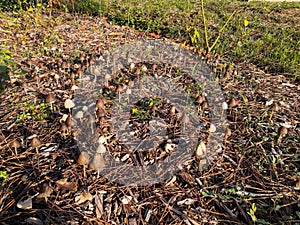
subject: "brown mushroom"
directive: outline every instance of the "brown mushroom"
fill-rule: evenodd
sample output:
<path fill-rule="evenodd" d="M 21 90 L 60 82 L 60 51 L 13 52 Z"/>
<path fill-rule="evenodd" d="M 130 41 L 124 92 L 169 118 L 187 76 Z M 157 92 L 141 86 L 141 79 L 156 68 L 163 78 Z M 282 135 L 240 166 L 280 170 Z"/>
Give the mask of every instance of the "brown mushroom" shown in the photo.
<path fill-rule="evenodd" d="M 64 122 L 60 127 L 60 131 L 61 137 L 62 135 L 64 139 L 65 139 L 68 133 L 68 127 Z"/>
<path fill-rule="evenodd" d="M 99 178 L 99 174 L 102 169 L 103 169 L 105 165 L 105 161 L 103 155 L 98 153 L 96 153 L 93 158 L 93 159 L 89 165 L 90 168 L 97 171 L 98 175 L 97 173 L 97 178 Z"/>
<path fill-rule="evenodd" d="M 38 153 L 38 149 L 41 145 L 42 144 L 40 140 L 36 137 L 33 137 L 31 140 L 31 147 L 36 149 L 37 154 Z"/>
<path fill-rule="evenodd" d="M 10 144 L 10 148 L 12 148 L 15 152 L 17 156 L 17 149 L 21 147 L 21 145 L 19 141 L 17 140 L 13 140 Z"/>
<path fill-rule="evenodd" d="M 82 152 L 81 152 L 77 160 L 77 162 L 79 165 L 83 165 L 84 173 L 84 177 L 86 177 L 86 167 L 88 166 L 90 159 L 90 157 L 88 153 L 84 151 Z"/>
<path fill-rule="evenodd" d="M 229 107 L 231 107 L 231 108 L 236 106 L 238 102 L 236 99 L 232 98 L 231 99 L 229 102 Z"/>
<path fill-rule="evenodd" d="M 46 97 L 46 102 L 49 103 L 50 103 L 51 109 L 52 111 L 53 109 L 53 104 L 56 100 L 54 93 L 49 93 Z"/>
<path fill-rule="evenodd" d="M 281 142 L 282 138 L 288 134 L 288 130 L 285 126 L 281 126 L 278 131 L 278 136 L 277 143 L 279 144 Z"/>

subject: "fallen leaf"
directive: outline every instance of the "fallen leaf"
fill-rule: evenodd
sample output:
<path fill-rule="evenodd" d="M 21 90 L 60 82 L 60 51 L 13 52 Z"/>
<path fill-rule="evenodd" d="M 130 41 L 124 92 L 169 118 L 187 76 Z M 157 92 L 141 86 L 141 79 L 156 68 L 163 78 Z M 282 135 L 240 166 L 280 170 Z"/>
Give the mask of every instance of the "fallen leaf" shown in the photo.
<path fill-rule="evenodd" d="M 38 198 L 49 198 L 51 195 L 53 191 L 53 190 L 48 184 L 44 184 L 43 188 L 43 192 L 38 195 Z"/>
<path fill-rule="evenodd" d="M 56 182 L 57 188 L 60 189 L 65 190 L 76 191 L 77 189 L 77 183 L 75 182 L 68 182 L 67 179 L 69 178 L 65 178 L 61 179 L 57 181 Z"/>
<path fill-rule="evenodd" d="M 87 191 L 83 191 L 80 195 L 75 197 L 75 201 L 77 204 L 81 204 L 87 201 L 91 201 L 93 198 L 93 196 Z"/>

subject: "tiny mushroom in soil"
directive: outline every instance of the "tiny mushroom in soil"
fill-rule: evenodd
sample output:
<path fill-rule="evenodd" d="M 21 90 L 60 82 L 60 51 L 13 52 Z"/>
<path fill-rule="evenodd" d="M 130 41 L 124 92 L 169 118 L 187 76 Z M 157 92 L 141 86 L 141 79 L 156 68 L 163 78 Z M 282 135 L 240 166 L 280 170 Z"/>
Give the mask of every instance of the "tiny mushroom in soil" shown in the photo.
<path fill-rule="evenodd" d="M 84 173 L 84 177 L 86 177 L 86 168 L 88 165 L 90 161 L 90 157 L 88 153 L 89 152 L 82 151 L 79 156 L 77 160 L 77 162 L 79 165 L 83 165 Z"/>
<path fill-rule="evenodd" d="M 21 147 L 21 145 L 19 141 L 17 140 L 13 140 L 10 144 L 10 148 L 12 148 L 15 152 L 17 156 L 17 149 Z"/>
<path fill-rule="evenodd" d="M 41 145 L 42 144 L 40 140 L 36 137 L 33 137 L 31 140 L 31 147 L 36 149 L 36 150 L 38 154 L 38 149 Z"/>
<path fill-rule="evenodd" d="M 64 107 L 69 110 L 70 113 L 71 111 L 71 107 L 72 109 L 75 105 L 75 103 L 70 99 L 66 99 L 64 103 Z"/>
<path fill-rule="evenodd" d="M 105 165 L 105 161 L 103 155 L 99 153 L 96 153 L 93 158 L 90 164 L 89 165 L 90 169 L 96 170 L 97 172 L 97 178 L 99 178 L 99 174 L 102 169 L 103 169 Z"/>
<path fill-rule="evenodd" d="M 52 111 L 53 109 L 53 104 L 56 100 L 54 93 L 49 93 L 46 97 L 46 102 L 49 103 L 50 103 L 51 109 Z"/>

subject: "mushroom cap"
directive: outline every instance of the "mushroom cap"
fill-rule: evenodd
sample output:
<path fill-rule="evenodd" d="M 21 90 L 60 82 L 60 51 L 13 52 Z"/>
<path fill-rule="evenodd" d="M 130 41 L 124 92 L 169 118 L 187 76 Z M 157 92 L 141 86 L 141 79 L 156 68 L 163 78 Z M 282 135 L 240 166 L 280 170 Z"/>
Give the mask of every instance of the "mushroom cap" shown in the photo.
<path fill-rule="evenodd" d="M 64 122 L 60 127 L 60 131 L 63 132 L 67 130 L 68 130 L 68 128 L 66 124 Z"/>
<path fill-rule="evenodd" d="M 66 99 L 64 103 L 64 107 L 67 109 L 71 109 L 72 108 L 76 105 L 75 104 L 71 99 Z"/>
<path fill-rule="evenodd" d="M 69 125 L 69 127 L 73 125 L 73 121 L 72 116 L 73 115 L 69 114 L 65 122 L 68 127 Z"/>
<path fill-rule="evenodd" d="M 80 165 L 88 165 L 90 160 L 90 157 L 88 153 L 84 151 L 82 152 L 81 152 L 77 160 L 77 163 Z"/>
<path fill-rule="evenodd" d="M 199 104 L 202 104 L 205 100 L 205 96 L 201 95 L 199 95 L 196 99 L 196 101 L 195 102 Z"/>
<path fill-rule="evenodd" d="M 284 126 L 281 126 L 279 129 L 279 136 L 283 137 L 288 133 L 288 129 Z"/>
<path fill-rule="evenodd" d="M 172 106 L 170 110 L 170 115 L 175 115 L 176 111 L 176 110 L 175 106 Z"/>
<path fill-rule="evenodd" d="M 100 109 L 104 109 L 105 103 L 102 98 L 99 98 L 96 103 L 96 108 L 98 109 L 102 108 Z"/>
<path fill-rule="evenodd" d="M 41 142 L 37 137 L 33 137 L 31 140 L 31 147 L 36 148 L 40 146 L 41 144 Z"/>
<path fill-rule="evenodd" d="M 105 165 L 105 161 L 102 154 L 96 153 L 93 158 L 93 159 L 89 165 L 90 168 L 98 171 L 103 169 Z"/>
<path fill-rule="evenodd" d="M 96 152 L 102 154 L 106 153 L 107 149 L 106 151 L 106 148 L 103 143 L 100 143 L 98 147 Z"/>
<path fill-rule="evenodd" d="M 116 92 L 121 92 L 123 89 L 122 85 L 118 85 L 116 89 Z"/>
<path fill-rule="evenodd" d="M 233 107 L 237 105 L 237 101 L 233 98 L 229 101 L 229 106 L 232 107 Z"/>
<path fill-rule="evenodd" d="M 84 115 L 83 111 L 79 111 L 75 114 L 74 118 L 78 119 L 82 119 Z"/>
<path fill-rule="evenodd" d="M 54 93 L 49 93 L 46 97 L 46 102 L 48 103 L 52 103 L 56 101 L 56 99 Z"/>
<path fill-rule="evenodd" d="M 17 149 L 21 147 L 21 145 L 19 141 L 18 140 L 14 140 L 10 143 L 10 147 L 14 149 Z"/>
<path fill-rule="evenodd" d="M 206 152 L 206 146 L 204 142 L 202 140 L 199 144 L 195 153 L 195 157 L 198 159 L 203 158 L 201 157 L 205 156 Z"/>
<path fill-rule="evenodd" d="M 227 110 L 228 108 L 228 104 L 225 102 L 223 102 L 222 105 L 222 110 Z"/>

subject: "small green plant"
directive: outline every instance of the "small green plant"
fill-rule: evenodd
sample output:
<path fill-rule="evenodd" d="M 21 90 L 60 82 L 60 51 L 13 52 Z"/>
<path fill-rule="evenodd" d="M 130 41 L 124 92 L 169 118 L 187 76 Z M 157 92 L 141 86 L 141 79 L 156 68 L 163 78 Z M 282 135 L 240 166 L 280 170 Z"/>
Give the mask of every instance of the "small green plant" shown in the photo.
<path fill-rule="evenodd" d="M 3 180 L 1 184 L 2 188 L 5 184 L 5 181 L 8 177 L 8 175 L 7 171 L 4 171 L 0 170 L 0 179 L 4 179 Z"/>
<path fill-rule="evenodd" d="M 257 209 L 256 204 L 254 203 L 252 203 L 251 207 L 249 211 L 248 213 L 247 211 L 248 216 L 249 214 L 251 218 L 254 223 L 258 222 L 257 221 L 257 218 L 255 214 Z"/>
<path fill-rule="evenodd" d="M 36 106 L 34 104 L 25 102 L 23 103 L 24 111 L 24 112 L 16 117 L 16 122 L 20 122 L 30 117 L 33 117 L 33 119 L 40 121 L 51 118 L 51 105 L 47 103 L 42 102 L 42 103 Z M 52 110 L 56 110 L 56 109 L 55 105 L 52 109 Z"/>

